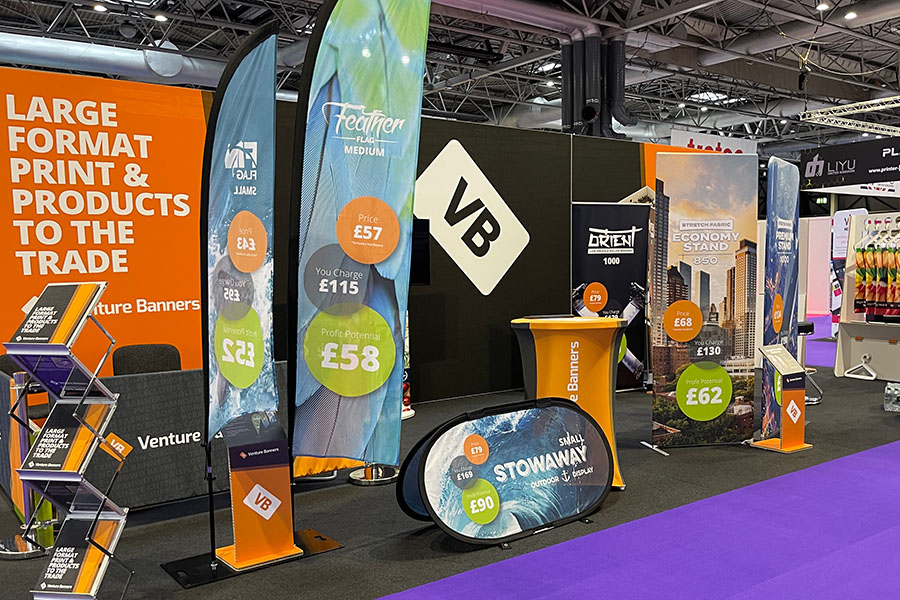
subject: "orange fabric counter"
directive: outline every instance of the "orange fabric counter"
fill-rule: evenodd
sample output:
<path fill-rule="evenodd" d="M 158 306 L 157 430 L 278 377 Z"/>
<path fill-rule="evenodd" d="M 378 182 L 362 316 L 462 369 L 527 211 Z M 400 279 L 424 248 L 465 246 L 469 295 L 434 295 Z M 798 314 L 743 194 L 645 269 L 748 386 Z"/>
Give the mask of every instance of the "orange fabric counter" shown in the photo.
<path fill-rule="evenodd" d="M 614 467 L 613 486 L 624 490 L 625 485 L 618 464 L 613 417 L 617 355 L 615 351 L 626 323 L 624 319 L 608 318 L 587 318 L 562 316 L 542 317 L 518 318 L 510 322 L 520 345 L 527 398 L 555 397 L 566 398 L 575 402 L 598 422 L 608 439 L 612 451 Z"/>

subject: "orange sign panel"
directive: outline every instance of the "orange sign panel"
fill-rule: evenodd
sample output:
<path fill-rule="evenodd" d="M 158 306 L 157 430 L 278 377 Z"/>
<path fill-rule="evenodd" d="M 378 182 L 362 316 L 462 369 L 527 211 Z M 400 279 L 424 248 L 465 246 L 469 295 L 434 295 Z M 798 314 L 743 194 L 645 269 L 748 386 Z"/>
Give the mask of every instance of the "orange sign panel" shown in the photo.
<path fill-rule="evenodd" d="M 0 221 L 0 267 L 12 292 L 0 296 L 0 339 L 9 339 L 22 319 L 21 307 L 51 282 L 106 281 L 110 284 L 95 313 L 121 345 L 140 343 L 172 343 L 180 349 L 183 368 L 200 368 L 200 331 L 198 210 L 206 117 L 203 91 L 52 73 L 2 68 L 3 100 L 0 116 L 2 132 L 0 167 L 0 194 L 9 209 Z M 75 346 L 88 361 L 101 356 L 106 340 L 97 332 L 87 332 Z M 111 375 L 111 365 L 102 374 Z"/>

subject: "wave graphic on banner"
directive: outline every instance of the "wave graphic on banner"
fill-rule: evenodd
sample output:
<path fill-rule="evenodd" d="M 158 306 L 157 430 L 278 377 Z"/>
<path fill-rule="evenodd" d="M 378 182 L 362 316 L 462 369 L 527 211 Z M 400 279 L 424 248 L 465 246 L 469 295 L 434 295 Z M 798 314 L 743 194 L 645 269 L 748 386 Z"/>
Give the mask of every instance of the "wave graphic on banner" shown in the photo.
<path fill-rule="evenodd" d="M 274 220 L 275 94 L 276 28 L 271 25 L 262 28 L 247 40 L 229 64 L 217 88 L 210 115 L 204 161 L 201 219 L 201 244 L 207 259 L 201 297 L 204 303 L 204 369 L 206 373 L 208 406 L 207 439 L 211 438 L 233 419 L 246 414 L 277 409 L 272 337 L 273 269 L 272 236 Z"/>
<path fill-rule="evenodd" d="M 295 185 L 297 236 L 298 261 L 292 291 L 297 296 L 297 347 L 291 358 L 289 389 L 296 390 L 293 426 L 294 456 L 339 457 L 384 464 L 398 464 L 403 365 L 403 344 L 408 290 L 413 191 L 416 171 L 425 46 L 430 8 L 430 0 L 338 0 L 322 7 L 305 64 L 315 66 L 304 78 L 298 114 L 307 114 L 298 124 L 300 186 Z"/>

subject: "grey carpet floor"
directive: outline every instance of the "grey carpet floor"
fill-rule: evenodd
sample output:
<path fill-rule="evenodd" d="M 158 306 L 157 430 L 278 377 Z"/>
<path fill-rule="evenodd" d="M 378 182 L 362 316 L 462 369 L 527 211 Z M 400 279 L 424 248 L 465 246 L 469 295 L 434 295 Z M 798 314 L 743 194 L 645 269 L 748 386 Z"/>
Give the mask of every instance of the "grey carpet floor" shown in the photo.
<path fill-rule="evenodd" d="M 190 599 L 269 600 L 304 598 L 368 599 L 392 593 L 797 470 L 900 439 L 900 415 L 885 413 L 882 408 L 883 383 L 834 378 L 826 372 L 815 376 L 827 393 L 823 405 L 809 407 L 807 439 L 815 448 L 791 456 L 738 446 L 675 448 L 667 458 L 642 447 L 640 441 L 650 438 L 650 396 L 638 392 L 618 395 L 615 412 L 620 463 L 628 489 L 611 494 L 591 524 L 575 523 L 515 542 L 506 550 L 494 547 L 473 549 L 444 535 L 435 527 L 407 518 L 397 505 L 393 486 L 366 488 L 348 485 L 344 472 L 338 484 L 302 484 L 295 498 L 296 528 L 314 528 L 345 544 L 345 548 L 327 554 L 280 565 L 193 590 L 183 590 L 159 567 L 160 563 L 201 553 L 208 548 L 207 518 L 197 503 L 133 513 L 117 553 L 137 571 L 127 598 L 134 600 Z M 415 418 L 404 423 L 402 457 L 419 438 L 440 423 L 465 411 L 522 399 L 521 393 L 506 393 L 420 404 Z M 0 562 L 0 586 L 4 600 L 26 599 L 45 561 L 41 559 L 24 562 Z M 226 496 L 218 500 L 225 508 L 217 512 L 218 536 L 224 542 L 230 538 L 230 516 Z M 111 568 L 100 598 L 115 598 L 123 577 Z M 13 524 L 6 500 L 0 500 L 0 534 L 10 534 Z M 748 540 L 753 538 L 753 522 L 747 522 L 745 536 Z M 157 520 L 195 511 L 190 515 Z M 647 540 L 649 552 L 655 542 Z"/>

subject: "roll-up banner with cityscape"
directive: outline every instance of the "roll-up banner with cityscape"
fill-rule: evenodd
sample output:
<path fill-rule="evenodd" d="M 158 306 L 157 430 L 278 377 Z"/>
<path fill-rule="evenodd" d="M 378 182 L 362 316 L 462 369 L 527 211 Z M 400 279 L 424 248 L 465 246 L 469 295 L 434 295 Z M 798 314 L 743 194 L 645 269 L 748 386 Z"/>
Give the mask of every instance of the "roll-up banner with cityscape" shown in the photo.
<path fill-rule="evenodd" d="M 754 426 L 753 410 L 757 263 L 757 157 L 753 155 L 683 154 L 662 153 L 658 155 L 654 219 L 655 237 L 651 270 L 651 347 L 654 383 L 653 418 L 653 442 L 662 446 L 695 445 L 741 442 L 752 437 Z"/>
<path fill-rule="evenodd" d="M 800 176 L 799 169 L 794 165 L 773 157 L 768 160 L 766 237 L 765 256 L 765 285 L 763 325 L 763 346 L 782 344 L 796 359 L 797 353 L 798 318 L 799 238 L 799 196 Z M 764 361 L 762 379 L 761 418 L 761 433 L 763 438 L 777 435 L 781 428 L 781 380 L 769 361 Z"/>
<path fill-rule="evenodd" d="M 628 323 L 618 351 L 617 389 L 631 389 L 642 387 L 647 358 L 646 345 L 645 302 L 647 282 L 649 225 L 650 204 L 572 203 L 572 313 L 580 316 L 624 318 Z"/>
<path fill-rule="evenodd" d="M 416 172 L 425 50 L 430 8 L 430 0 L 337 0 L 320 20 L 327 19 L 314 60 L 306 61 L 311 73 L 308 97 L 302 141 L 301 190 L 293 202 L 299 202 L 296 386 L 293 450 L 294 456 L 339 457 L 391 465 L 398 464 L 402 395 L 404 332 L 409 280 L 413 195 Z"/>
<path fill-rule="evenodd" d="M 205 308 L 204 341 L 207 351 L 204 362 L 208 385 L 207 439 L 211 440 L 230 420 L 245 414 L 278 409 L 272 340 L 273 266 L 272 249 L 274 188 L 276 28 L 266 25 L 249 38 L 226 68 L 213 101 L 204 156 L 204 177 L 202 187 L 201 240 L 207 259 L 203 287 Z"/>
<path fill-rule="evenodd" d="M 613 472 L 611 449 L 603 431 L 594 419 L 568 399 L 545 398 L 503 405 L 463 415 L 448 422 L 429 434 L 409 455 L 402 468 L 397 493 L 403 511 L 419 520 L 432 519 L 447 534 L 471 543 L 495 544 L 531 534 L 540 529 L 578 519 L 597 510 L 611 489 Z"/>

